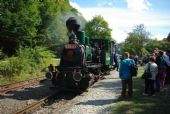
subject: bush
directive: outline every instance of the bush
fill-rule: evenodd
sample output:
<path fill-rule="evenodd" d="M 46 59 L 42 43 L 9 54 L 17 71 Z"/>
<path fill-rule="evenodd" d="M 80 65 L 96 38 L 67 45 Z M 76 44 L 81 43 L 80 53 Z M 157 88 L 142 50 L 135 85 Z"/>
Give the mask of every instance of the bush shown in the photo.
<path fill-rule="evenodd" d="M 0 60 L 7 58 L 6 57 L 6 56 L 2 51 L 1 49 L 0 52 Z"/>
<path fill-rule="evenodd" d="M 20 48 L 18 52 L 16 57 L 12 57 L 0 62 L 0 75 L 4 77 L 12 77 L 17 76 L 30 75 L 36 75 L 40 73 L 41 69 L 42 69 L 47 66 L 48 62 L 47 61 L 52 58 L 54 57 L 54 55 L 44 47 L 40 47 L 38 46 L 33 49 L 31 48 Z"/>

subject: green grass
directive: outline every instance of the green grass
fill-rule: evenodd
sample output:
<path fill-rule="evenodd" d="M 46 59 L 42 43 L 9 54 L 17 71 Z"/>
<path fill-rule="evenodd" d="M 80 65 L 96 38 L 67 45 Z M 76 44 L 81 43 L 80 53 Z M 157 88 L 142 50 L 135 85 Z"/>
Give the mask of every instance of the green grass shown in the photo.
<path fill-rule="evenodd" d="M 48 66 L 46 66 L 46 69 L 45 67 L 41 73 L 40 69 L 41 70 L 40 68 L 39 71 L 35 72 L 37 73 L 30 76 L 29 74 L 25 74 L 21 76 L 7 77 L 9 78 L 2 76 L 0 76 L 0 85 L 10 84 L 11 83 L 18 82 L 31 79 L 42 76 L 44 76 L 46 71 L 48 70 Z M 53 64 L 55 66 L 59 65 L 60 59 L 52 59 L 48 61 L 48 65 L 51 64 Z"/>
<path fill-rule="evenodd" d="M 28 76 L 25 75 L 21 77 L 19 76 L 12 77 L 8 78 L 5 78 L 1 76 L 0 79 L 0 85 L 4 85 L 8 84 L 22 81 L 31 79 L 39 77 L 44 75 L 42 72 L 40 75 L 36 75 Z"/>
<path fill-rule="evenodd" d="M 131 98 L 123 99 L 119 99 L 117 100 L 115 105 L 112 108 L 112 114 L 170 114 L 170 89 L 164 89 L 166 90 L 159 93 L 156 93 L 156 96 L 152 96 L 148 97 L 142 95 L 144 88 L 144 79 L 143 81 L 140 77 L 143 71 L 140 67 L 138 77 L 134 78 L 133 83 L 134 84 L 133 86 L 134 96 Z"/>

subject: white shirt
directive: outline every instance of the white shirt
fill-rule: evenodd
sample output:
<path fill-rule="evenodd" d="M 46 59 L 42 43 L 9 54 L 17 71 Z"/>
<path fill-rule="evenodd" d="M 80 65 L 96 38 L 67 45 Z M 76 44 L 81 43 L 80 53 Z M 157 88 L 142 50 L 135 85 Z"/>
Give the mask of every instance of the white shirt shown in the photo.
<path fill-rule="evenodd" d="M 150 61 L 149 64 L 150 62 L 150 71 L 152 75 L 151 79 L 150 77 L 149 79 L 154 80 L 156 80 L 156 77 L 158 73 L 158 67 L 156 63 Z M 144 67 L 144 70 L 147 71 L 149 66 L 148 62 Z"/>

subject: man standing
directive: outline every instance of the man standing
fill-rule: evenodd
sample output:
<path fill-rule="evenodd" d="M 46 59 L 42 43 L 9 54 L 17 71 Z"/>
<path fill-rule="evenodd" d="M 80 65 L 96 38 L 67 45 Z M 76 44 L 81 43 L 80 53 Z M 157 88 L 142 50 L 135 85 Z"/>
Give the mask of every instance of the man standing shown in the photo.
<path fill-rule="evenodd" d="M 129 58 L 130 56 L 130 55 L 127 51 L 126 53 L 125 51 L 124 56 L 125 59 L 121 61 L 119 75 L 120 79 L 121 77 L 122 83 L 122 88 L 121 97 L 124 98 L 126 97 L 126 89 L 128 85 L 128 96 L 131 97 L 132 97 L 133 92 L 132 89 L 132 78 L 130 70 L 131 69 L 131 65 L 136 63 L 134 62 L 135 61 Z"/>
<path fill-rule="evenodd" d="M 119 63 L 120 59 L 119 61 L 119 56 L 115 51 L 114 57 L 114 61 L 115 65 L 114 65 L 113 69 L 116 69 L 118 72 L 119 68 Z"/>
<path fill-rule="evenodd" d="M 167 74 L 165 82 L 165 84 L 170 84 L 170 50 L 168 50 L 168 52 L 167 50 L 165 55 L 163 55 L 163 57 L 166 63 L 167 67 Z"/>

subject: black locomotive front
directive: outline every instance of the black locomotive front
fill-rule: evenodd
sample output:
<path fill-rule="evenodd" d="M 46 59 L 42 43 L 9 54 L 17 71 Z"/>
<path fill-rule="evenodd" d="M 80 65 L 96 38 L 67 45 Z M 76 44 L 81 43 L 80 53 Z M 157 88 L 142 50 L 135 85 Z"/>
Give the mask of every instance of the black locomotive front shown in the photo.
<path fill-rule="evenodd" d="M 66 25 L 68 30 L 70 34 L 69 39 L 69 43 L 65 45 L 64 44 L 64 48 L 62 52 L 59 66 L 57 67 L 58 71 L 54 73 L 53 72 L 53 76 L 52 80 L 53 84 L 60 87 L 60 89 L 73 89 L 86 90 L 89 86 L 89 81 L 91 78 L 87 71 L 86 65 L 85 50 L 85 46 L 80 43 L 79 42 L 77 36 L 78 36 L 78 32 L 80 25 L 78 24 L 76 19 L 71 17 L 66 21 Z"/>
<path fill-rule="evenodd" d="M 86 71 L 85 57 L 84 48 L 83 46 L 76 43 L 69 43 L 70 44 L 66 44 L 64 47 L 61 59 L 60 64 L 58 67 L 58 72 L 55 77 L 54 76 L 53 82 L 55 85 L 60 87 L 61 88 L 75 88 L 83 90 L 87 88 L 89 84 L 88 83 L 90 79 L 90 77 L 88 77 L 88 75 Z"/>

